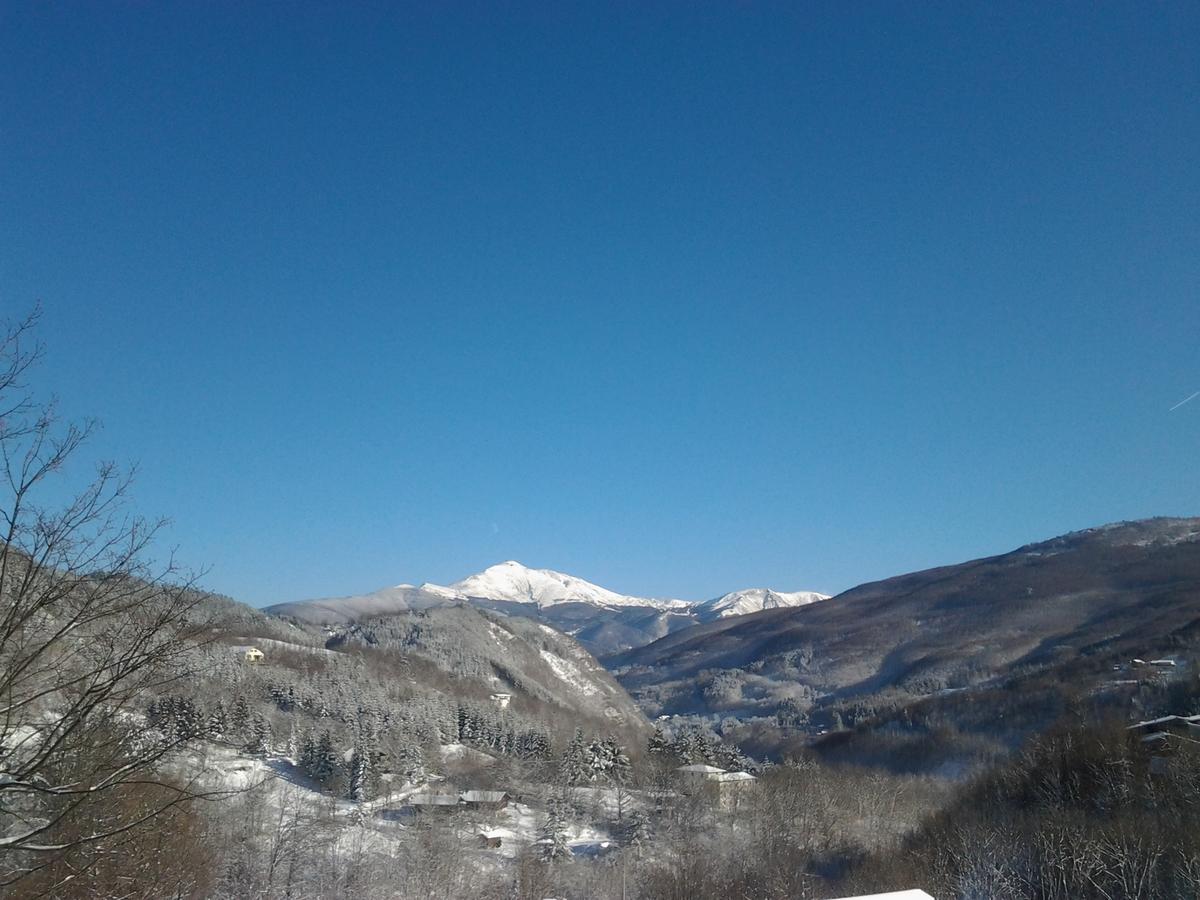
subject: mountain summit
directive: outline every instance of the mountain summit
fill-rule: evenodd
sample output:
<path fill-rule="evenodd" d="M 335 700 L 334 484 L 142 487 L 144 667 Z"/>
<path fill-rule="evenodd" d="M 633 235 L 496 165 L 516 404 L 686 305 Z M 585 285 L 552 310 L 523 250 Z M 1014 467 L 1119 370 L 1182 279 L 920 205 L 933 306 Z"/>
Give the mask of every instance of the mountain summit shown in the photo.
<path fill-rule="evenodd" d="M 803 605 L 827 598 L 815 592 L 779 592 L 765 588 L 744 589 L 701 602 L 631 596 L 614 592 L 578 577 L 548 569 L 534 569 L 510 559 L 447 586 L 426 583 L 416 586 L 402 584 L 363 595 L 286 603 L 266 608 L 268 613 L 290 617 L 312 624 L 346 623 L 446 605 L 467 603 L 511 615 L 530 617 L 573 636 L 590 651 L 599 656 L 638 647 L 683 628 L 710 621 L 769 609 Z"/>
<path fill-rule="evenodd" d="M 778 592 L 768 588 L 750 588 L 729 593 L 713 599 L 696 604 L 694 608 L 702 619 L 706 621 L 733 616 L 742 615 L 769 609 L 800 606 L 828 599 L 829 595 L 808 591 L 786 592 Z"/>
<path fill-rule="evenodd" d="M 450 589 L 468 598 L 536 604 L 539 609 L 561 603 L 578 602 L 608 608 L 637 606 L 661 609 L 682 609 L 691 605 L 684 600 L 644 598 L 619 594 L 577 577 L 547 569 L 532 569 L 510 560 L 488 568 L 451 585 Z"/>

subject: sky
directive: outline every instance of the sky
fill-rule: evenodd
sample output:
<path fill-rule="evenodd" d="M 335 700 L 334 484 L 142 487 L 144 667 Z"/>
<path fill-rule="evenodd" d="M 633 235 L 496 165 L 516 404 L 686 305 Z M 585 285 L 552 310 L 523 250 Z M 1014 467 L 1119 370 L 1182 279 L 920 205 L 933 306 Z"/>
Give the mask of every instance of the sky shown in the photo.
<path fill-rule="evenodd" d="M 1170 409 L 1200 387 L 1200 8 L 1195 3 L 455 3 L 8 3 L 0 4 L 0 317 L 18 317 L 40 303 L 45 358 L 34 387 L 59 396 L 63 415 L 103 420 L 88 454 L 137 465 L 136 509 L 173 521 L 163 540 L 214 589 L 254 604 L 367 591 L 404 581 L 449 583 L 506 558 L 572 573 L 624 593 L 701 599 L 751 585 L 836 592 L 868 580 L 987 555 L 1078 528 L 1151 515 L 1200 515 L 1200 398 Z"/>

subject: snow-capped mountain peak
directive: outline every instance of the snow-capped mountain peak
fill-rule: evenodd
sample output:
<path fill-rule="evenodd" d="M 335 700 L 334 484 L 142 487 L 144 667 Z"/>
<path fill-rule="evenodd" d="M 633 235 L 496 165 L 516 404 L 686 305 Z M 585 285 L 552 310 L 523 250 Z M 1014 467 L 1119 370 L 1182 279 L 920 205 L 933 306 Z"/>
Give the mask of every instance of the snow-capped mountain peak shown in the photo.
<path fill-rule="evenodd" d="M 681 600 L 663 600 L 622 595 L 577 577 L 547 569 L 532 569 L 510 559 L 450 585 L 448 589 L 462 596 L 492 600 L 535 604 L 540 608 L 566 602 L 580 602 L 602 607 L 644 606 L 662 608 L 681 608 L 690 605 Z"/>
<path fill-rule="evenodd" d="M 779 592 L 766 588 L 751 588 L 732 592 L 695 605 L 696 611 L 702 616 L 713 619 L 746 614 L 774 608 L 800 606 L 828 599 L 828 595 L 808 591 L 786 592 Z"/>

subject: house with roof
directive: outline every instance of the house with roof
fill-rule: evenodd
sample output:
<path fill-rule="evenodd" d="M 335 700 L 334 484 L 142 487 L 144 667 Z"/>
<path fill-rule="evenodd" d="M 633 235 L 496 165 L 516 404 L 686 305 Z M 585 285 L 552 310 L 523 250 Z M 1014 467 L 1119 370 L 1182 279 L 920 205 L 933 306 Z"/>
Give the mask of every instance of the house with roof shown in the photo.
<path fill-rule="evenodd" d="M 408 798 L 408 804 L 416 812 L 422 814 L 446 814 L 456 812 L 461 808 L 460 797 L 456 794 L 425 793 L 427 794 L 414 794 Z"/>
<path fill-rule="evenodd" d="M 232 647 L 232 651 L 241 657 L 244 662 L 251 664 L 256 664 L 262 661 L 264 657 L 264 653 L 258 647 L 251 645 L 236 645 Z"/>
<path fill-rule="evenodd" d="M 757 786 L 758 779 L 753 775 L 744 771 L 732 772 L 707 764 L 691 764 L 678 767 L 676 771 L 682 793 L 691 794 L 706 792 L 714 795 L 720 808 L 727 810 L 736 809 Z"/>
<path fill-rule="evenodd" d="M 758 779 L 752 774 L 742 771 L 735 772 L 725 772 L 717 776 L 715 780 L 719 806 L 724 810 L 728 811 L 736 809 L 748 800 L 758 787 Z"/>
<path fill-rule="evenodd" d="M 1160 776 L 1167 774 L 1169 759 L 1176 751 L 1182 743 L 1200 743 L 1200 715 L 1169 715 L 1128 725 L 1127 731 L 1149 758 L 1149 775 Z"/>
<path fill-rule="evenodd" d="M 677 779 L 683 792 L 689 793 L 701 790 L 707 785 L 716 783 L 717 776 L 724 774 L 726 770 L 707 764 L 691 764 L 680 766 L 675 770 Z"/>
<path fill-rule="evenodd" d="M 511 798 L 506 791 L 480 790 L 468 790 L 460 793 L 460 800 L 466 808 L 475 810 L 496 811 L 506 808 Z"/>
<path fill-rule="evenodd" d="M 1127 730 L 1145 746 L 1152 747 L 1164 745 L 1173 737 L 1188 737 L 1193 740 L 1200 740 L 1200 715 L 1167 715 L 1155 719 L 1142 721 L 1128 727 Z"/>

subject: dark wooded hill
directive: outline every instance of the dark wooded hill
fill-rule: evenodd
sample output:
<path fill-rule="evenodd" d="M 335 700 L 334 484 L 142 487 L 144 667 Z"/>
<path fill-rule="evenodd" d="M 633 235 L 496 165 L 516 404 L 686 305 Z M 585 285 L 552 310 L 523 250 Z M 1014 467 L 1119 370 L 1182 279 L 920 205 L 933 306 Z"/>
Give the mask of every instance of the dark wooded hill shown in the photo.
<path fill-rule="evenodd" d="M 780 715 L 827 725 L 820 712 L 861 700 L 870 703 L 886 696 L 888 705 L 999 683 L 1008 676 L 1052 668 L 1063 677 L 1086 670 L 1093 679 L 1098 658 L 1114 665 L 1134 655 L 1148 659 L 1190 646 L 1200 632 L 1200 519 L 1155 519 L 1103 526 L 1024 546 L 1006 554 L 864 584 L 825 602 L 796 608 L 771 610 L 694 627 L 604 661 L 650 714 Z"/>

